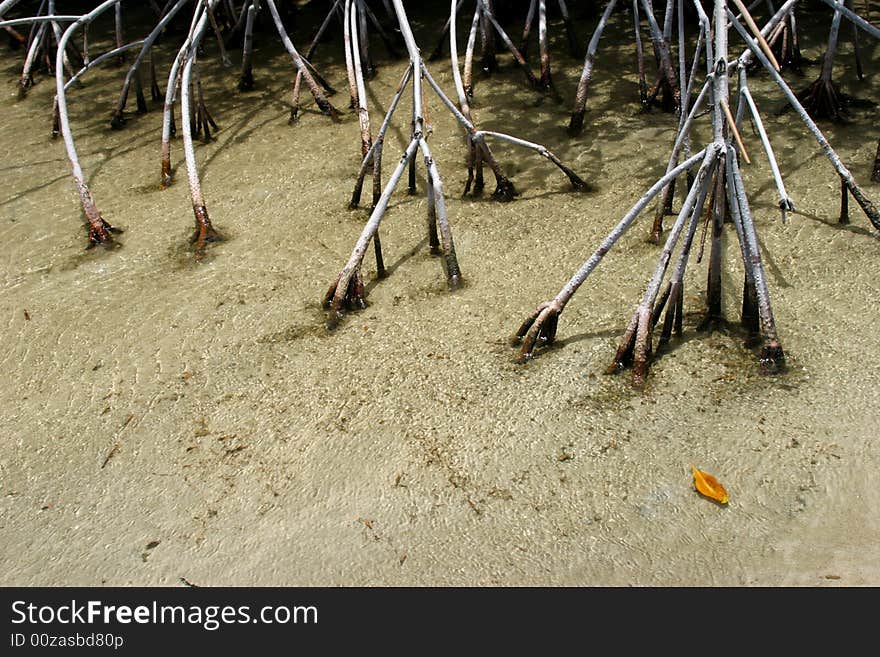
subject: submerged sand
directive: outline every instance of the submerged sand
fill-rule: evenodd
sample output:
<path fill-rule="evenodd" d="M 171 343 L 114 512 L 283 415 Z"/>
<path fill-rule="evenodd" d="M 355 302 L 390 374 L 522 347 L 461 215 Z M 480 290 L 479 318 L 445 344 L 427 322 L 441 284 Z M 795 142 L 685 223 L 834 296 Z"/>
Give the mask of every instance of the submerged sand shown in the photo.
<path fill-rule="evenodd" d="M 298 125 L 287 126 L 292 66 L 267 33 L 256 52 L 255 91 L 237 92 L 235 72 L 206 62 L 206 91 L 219 131 L 198 153 L 208 210 L 226 239 L 196 263 L 186 247 L 192 220 L 179 140 L 173 144 L 177 184 L 159 191 L 160 112 L 134 116 L 122 133 L 107 127 L 123 72 L 112 67 L 92 75 L 69 97 L 78 148 L 96 201 L 107 220 L 124 229 L 119 250 L 85 250 L 85 233 L 62 142 L 48 139 L 53 82 L 44 78 L 24 101 L 14 96 L 19 54 L 3 55 L 2 152 L 0 300 L 4 347 L 0 354 L 0 583 L 7 585 L 442 585 L 880 585 L 880 514 L 871 499 L 880 486 L 877 435 L 880 273 L 878 236 L 853 202 L 850 226 L 837 225 L 838 177 L 796 117 L 776 114 L 782 99 L 763 75 L 752 82 L 797 212 L 782 225 L 768 168 L 755 134 L 745 132 L 754 164 L 745 168 L 788 373 L 765 376 L 736 326 L 742 272 L 735 233 L 725 229 L 724 300 L 731 327 L 697 333 L 705 288 L 705 263 L 691 263 L 687 282 L 685 336 L 654 362 L 644 391 L 631 389 L 629 374 L 602 374 L 656 264 L 659 248 L 646 242 L 650 213 L 635 224 L 561 316 L 558 345 L 522 366 L 508 339 L 538 303 L 552 297 L 664 168 L 675 122 L 664 112 L 639 113 L 627 13 L 620 14 L 602 43 L 584 135 L 572 139 L 564 130 L 580 64 L 564 56 L 564 35 L 556 25 L 554 77 L 565 102 L 540 101 L 507 57 L 498 76 L 477 82 L 475 113 L 480 125 L 544 143 L 595 187 L 588 195 L 570 192 L 565 178 L 543 159 L 508 146 L 496 148 L 521 195 L 511 204 L 461 197 L 465 173 L 461 133 L 435 97 L 429 97 L 435 155 L 442 175 L 465 288 L 448 292 L 440 261 L 427 253 L 423 167 L 419 167 L 419 195 L 396 194 L 381 227 L 389 278 L 375 283 L 372 253 L 365 260 L 369 307 L 326 332 L 319 300 L 350 254 L 368 212 L 346 208 L 359 157 L 358 126 L 351 111 L 335 126 L 309 103 Z M 821 127 L 876 203 L 880 186 L 868 181 L 878 138 L 875 107 L 855 108 L 853 124 Z M 381 52 L 380 72 L 370 86 L 375 123 L 389 101 L 404 66 Z M 848 45 L 835 71 L 843 90 L 863 98 L 878 99 L 878 77 L 858 83 Z M 718 477 L 730 492 L 730 505 L 719 507 L 693 491 L 690 463 Z M 315 58 L 337 89 L 346 89 L 341 49 L 328 43 Z M 403 113 L 388 139 L 386 162 L 396 162 L 408 127 Z M 806 55 L 820 56 L 823 27 L 804 40 Z M 868 72 L 880 61 L 876 42 L 862 39 Z M 426 51 L 436 43 L 436 25 L 416 24 Z M 452 91 L 447 60 L 432 65 L 439 82 Z M 803 87 L 819 73 L 815 64 L 791 83 Z M 345 91 L 332 100 L 344 110 Z M 578 23 L 585 36 L 593 19 Z"/>

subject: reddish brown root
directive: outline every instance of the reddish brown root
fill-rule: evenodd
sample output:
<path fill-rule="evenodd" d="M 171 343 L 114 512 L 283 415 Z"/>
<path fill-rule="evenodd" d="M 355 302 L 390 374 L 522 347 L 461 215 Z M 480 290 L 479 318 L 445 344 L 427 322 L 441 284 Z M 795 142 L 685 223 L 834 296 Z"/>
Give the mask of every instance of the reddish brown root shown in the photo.
<path fill-rule="evenodd" d="M 114 227 L 107 222 L 102 217 L 98 217 L 97 222 L 89 222 L 89 241 L 87 248 L 88 250 L 97 246 L 112 246 L 115 242 L 112 234 L 122 233 L 122 230 Z"/>
<path fill-rule="evenodd" d="M 537 88 L 542 91 L 547 92 L 556 92 L 552 81 L 552 77 L 550 73 L 545 71 L 541 73 L 541 75 L 537 83 Z"/>
<path fill-rule="evenodd" d="M 635 349 L 635 345 L 636 331 L 638 323 L 638 316 L 636 313 L 633 317 L 616 351 L 612 362 L 605 370 L 606 374 L 615 374 L 620 372 L 632 363 Z"/>
<path fill-rule="evenodd" d="M 160 189 L 165 189 L 171 185 L 173 181 L 173 173 L 170 161 L 163 159 L 161 169 L 161 178 Z"/>
<path fill-rule="evenodd" d="M 661 72 L 655 85 L 641 99 L 642 106 L 644 111 L 648 111 L 654 107 L 659 107 L 662 111 L 670 113 L 674 111 L 678 111 L 680 100 L 676 92 L 677 86 L 673 87 L 668 80 L 665 73 Z"/>
<path fill-rule="evenodd" d="M 194 251 L 199 252 L 203 251 L 205 247 L 209 244 L 222 241 L 223 239 L 216 230 L 211 226 L 200 226 L 202 225 L 196 227 L 190 241 L 193 246 Z"/>
<path fill-rule="evenodd" d="M 643 111 L 648 111 L 650 108 L 650 104 L 648 98 L 648 90 L 646 80 L 640 77 L 639 84 L 639 90 L 640 104 Z"/>
<path fill-rule="evenodd" d="M 592 187 L 571 169 L 560 161 L 555 155 L 548 153 L 547 157 L 566 175 L 569 180 L 573 190 L 579 192 L 587 192 L 592 191 Z"/>
<path fill-rule="evenodd" d="M 555 342 L 560 312 L 555 310 L 548 304 L 543 304 L 521 324 L 513 339 L 513 344 L 521 344 L 520 352 L 518 358 L 519 362 L 526 362 L 533 357 L 535 349 L 542 347 L 549 347 Z"/>
<path fill-rule="evenodd" d="M 478 196 L 482 193 L 484 186 L 482 167 L 482 161 L 480 152 L 470 143 L 467 158 L 467 167 L 468 173 L 463 195 L 466 196 L 473 190 L 473 195 Z"/>
<path fill-rule="evenodd" d="M 632 386 L 636 388 L 643 388 L 646 382 L 649 366 L 648 359 L 636 359 L 633 364 Z"/>
<path fill-rule="evenodd" d="M 4 29 L 8 37 L 8 45 L 11 50 L 16 51 L 18 50 L 27 43 L 27 38 L 11 27 L 6 27 Z"/>
<path fill-rule="evenodd" d="M 477 169 L 474 177 L 472 191 L 472 196 L 481 196 L 485 188 L 485 184 L 482 169 Z M 466 186 L 465 193 L 469 192 L 468 191 L 468 186 Z"/>
<path fill-rule="evenodd" d="M 862 189 L 857 185 L 852 182 L 846 182 L 846 188 L 859 205 L 871 223 L 876 229 L 880 230 L 880 212 L 870 199 L 866 197 Z"/>
<path fill-rule="evenodd" d="M 626 352 L 622 352 L 618 351 L 610 364 L 605 368 L 604 373 L 610 375 L 618 374 L 628 367 L 632 361 L 632 351 Z"/>
<path fill-rule="evenodd" d="M 349 202 L 348 207 L 349 210 L 353 210 L 359 207 L 360 200 L 362 193 L 363 181 L 358 181 L 356 184 Z"/>
<path fill-rule="evenodd" d="M 342 281 L 341 275 L 332 283 L 324 297 L 322 305 L 327 311 L 326 327 L 331 330 L 336 328 L 346 312 L 360 310 L 366 308 L 365 287 L 359 270 L 354 272 L 347 281 L 345 293 L 340 299 L 336 298 L 337 291 Z"/>
<path fill-rule="evenodd" d="M 798 95 L 798 99 L 812 118 L 817 119 L 828 119 L 833 121 L 844 122 L 850 118 L 846 107 L 852 99 L 841 93 L 834 82 L 820 77 Z"/>
<path fill-rule="evenodd" d="M 198 254 L 210 243 L 222 241 L 222 237 L 219 234 L 213 227 L 209 218 L 205 205 L 193 207 L 196 220 L 196 226 L 193 234 L 190 239 L 193 248 Z"/>
<path fill-rule="evenodd" d="M 652 315 L 652 321 L 655 326 L 659 320 L 664 308 L 668 304 L 660 336 L 658 342 L 658 352 L 669 343 L 674 331 L 676 336 L 680 337 L 682 333 L 683 299 L 683 285 L 679 283 L 675 285 L 670 281 L 664 289 Z"/>
<path fill-rule="evenodd" d="M 662 212 L 658 212 L 655 217 L 651 230 L 648 236 L 647 241 L 653 244 L 660 244 L 663 232 L 663 218 L 664 214 Z"/>
<path fill-rule="evenodd" d="M 791 70 L 800 74 L 804 65 L 810 63 L 801 55 L 797 35 L 792 29 L 789 21 L 784 21 L 770 34 L 769 45 L 782 71 Z M 759 67 L 761 63 L 752 61 L 752 67 Z"/>

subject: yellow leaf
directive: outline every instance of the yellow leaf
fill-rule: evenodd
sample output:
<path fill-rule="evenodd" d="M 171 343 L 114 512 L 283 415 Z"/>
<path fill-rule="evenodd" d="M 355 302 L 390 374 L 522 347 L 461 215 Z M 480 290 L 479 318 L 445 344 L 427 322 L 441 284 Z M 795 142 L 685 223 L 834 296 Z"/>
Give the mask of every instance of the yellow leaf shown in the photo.
<path fill-rule="evenodd" d="M 729 500 L 729 496 L 723 485 L 711 475 L 699 470 L 691 463 L 695 487 L 698 492 L 703 495 L 722 504 L 727 504 Z"/>

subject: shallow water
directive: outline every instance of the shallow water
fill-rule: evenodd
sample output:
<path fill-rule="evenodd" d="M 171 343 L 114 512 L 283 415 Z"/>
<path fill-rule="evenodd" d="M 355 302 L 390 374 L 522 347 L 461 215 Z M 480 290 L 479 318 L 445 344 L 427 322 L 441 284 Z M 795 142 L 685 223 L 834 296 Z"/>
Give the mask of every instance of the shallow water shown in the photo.
<path fill-rule="evenodd" d="M 870 500 L 880 484 L 876 436 L 880 355 L 874 329 L 880 317 L 879 237 L 853 202 L 850 226 L 837 225 L 839 179 L 795 116 L 775 114 L 783 100 L 763 75 L 751 81 L 798 213 L 780 223 L 776 195 L 756 134 L 744 133 L 754 163 L 744 169 L 789 372 L 764 376 L 735 326 L 742 274 L 735 234 L 725 227 L 724 296 L 731 327 L 697 333 L 705 287 L 705 263 L 692 262 L 687 277 L 685 335 L 653 363 L 645 390 L 632 390 L 628 373 L 602 374 L 657 262 L 658 247 L 645 241 L 652 214 L 643 215 L 583 286 L 561 317 L 558 344 L 524 366 L 508 339 L 539 302 L 552 298 L 663 169 L 674 133 L 673 116 L 640 112 L 627 13 L 619 12 L 601 43 L 584 135 L 570 138 L 564 129 L 581 65 L 564 55 L 564 34 L 554 22 L 554 79 L 564 101 L 540 100 L 505 55 L 500 73 L 477 82 L 474 112 L 479 125 L 543 143 L 594 186 L 588 195 L 570 192 L 565 177 L 536 155 L 498 144 L 497 155 L 521 194 L 512 204 L 460 197 L 466 175 L 461 132 L 430 92 L 431 145 L 440 168 L 465 287 L 450 293 L 425 240 L 424 169 L 419 165 L 419 195 L 395 194 L 380 235 L 391 276 L 376 283 L 371 251 L 365 261 L 369 306 L 327 333 L 319 300 L 350 254 L 368 212 L 346 210 L 360 150 L 356 117 L 350 112 L 335 126 L 308 101 L 298 125 L 287 125 L 292 67 L 268 31 L 257 42 L 254 92 L 237 92 L 235 71 L 215 65 L 214 39 L 207 40 L 205 87 L 219 132 L 197 151 L 208 209 L 224 240 L 197 263 L 185 246 L 193 224 L 179 139 L 173 145 L 176 185 L 159 191 L 160 115 L 155 106 L 117 133 L 107 126 L 124 71 L 111 67 L 92 74 L 69 99 L 82 164 L 100 210 L 123 231 L 120 249 L 84 251 L 85 232 L 63 145 L 48 138 L 53 82 L 44 77 L 23 102 L 14 95 L 20 55 L 3 55 L 2 133 L 0 316 L 5 319 L 0 396 L 0 561 L 3 585 L 172 585 L 184 580 L 200 585 L 879 585 L 880 516 Z M 854 109 L 853 124 L 821 127 L 872 199 L 880 201 L 880 185 L 868 181 L 878 138 L 875 106 Z M 878 45 L 862 38 L 868 81 L 859 84 L 847 42 L 835 71 L 841 89 L 861 98 L 878 99 Z M 380 73 L 369 85 L 374 131 L 403 71 L 378 45 Z M 322 46 L 313 61 L 340 91 L 332 101 L 345 110 L 347 80 L 337 41 Z M 693 490 L 691 463 L 721 479 L 730 493 L 730 505 L 719 507 Z M 396 162 L 409 128 L 398 119 L 385 148 L 387 164 Z M 805 21 L 804 54 L 820 57 L 825 31 Z M 437 17 L 413 22 L 424 51 L 434 48 Z M 430 65 L 439 83 L 452 92 L 447 59 Z M 819 74 L 815 64 L 791 82 L 799 89 Z M 585 16 L 577 24 L 584 42 L 594 19 Z M 296 43 L 308 40 L 305 18 Z M 694 142 L 709 138 L 703 122 Z"/>

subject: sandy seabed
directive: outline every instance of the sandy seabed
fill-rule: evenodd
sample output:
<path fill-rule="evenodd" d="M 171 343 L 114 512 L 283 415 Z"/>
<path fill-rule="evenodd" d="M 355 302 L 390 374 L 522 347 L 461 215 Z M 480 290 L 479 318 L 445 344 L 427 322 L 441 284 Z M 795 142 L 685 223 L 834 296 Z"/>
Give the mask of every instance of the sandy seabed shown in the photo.
<path fill-rule="evenodd" d="M 328 333 L 319 300 L 347 259 L 368 212 L 346 208 L 359 158 L 358 125 L 351 111 L 335 126 L 308 102 L 299 124 L 287 125 L 292 67 L 269 31 L 257 44 L 254 92 L 237 92 L 235 71 L 218 67 L 210 38 L 204 68 L 207 98 L 221 130 L 197 152 L 209 212 L 225 240 L 196 263 L 187 248 L 192 219 L 179 139 L 172 145 L 177 184 L 159 191 L 160 113 L 155 106 L 117 133 L 108 124 L 124 71 L 112 67 L 91 74 L 69 100 L 83 168 L 103 216 L 123 230 L 120 249 L 85 251 L 85 231 L 63 144 L 48 137 L 53 81 L 43 77 L 25 101 L 15 97 L 21 53 L 3 54 L 0 215 L 0 319 L 4 324 L 0 367 L 0 583 L 6 585 L 323 585 L 880 586 L 880 512 L 871 500 L 880 486 L 878 431 L 880 240 L 854 202 L 849 226 L 838 225 L 838 176 L 795 116 L 776 113 L 783 99 L 764 75 L 752 82 L 797 213 L 781 224 L 775 190 L 756 135 L 744 131 L 754 161 L 744 172 L 758 227 L 774 311 L 790 369 L 782 375 L 763 375 L 736 325 L 743 273 L 734 231 L 725 228 L 724 302 L 731 326 L 697 333 L 705 290 L 705 262 L 688 267 L 685 334 L 653 363 L 645 390 L 632 390 L 628 373 L 603 374 L 657 261 L 658 247 L 646 242 L 651 212 L 637 222 L 578 293 L 560 319 L 558 344 L 522 366 L 509 338 L 540 301 L 551 299 L 665 167 L 675 120 L 663 112 L 640 113 L 627 14 L 621 11 L 603 39 L 584 134 L 574 139 L 563 130 L 581 64 L 564 56 L 564 33 L 554 26 L 554 79 L 566 102 L 539 101 L 508 57 L 497 76 L 477 81 L 475 111 L 479 125 L 544 143 L 594 186 L 589 194 L 572 193 L 560 172 L 538 157 L 499 144 L 497 154 L 521 194 L 512 204 L 460 197 L 466 175 L 461 132 L 435 97 L 430 97 L 431 141 L 444 183 L 465 288 L 447 292 L 441 264 L 426 248 L 424 195 L 396 194 L 380 232 L 390 276 L 377 283 L 371 252 L 365 262 L 369 306 Z M 872 199 L 880 202 L 880 185 L 868 182 L 878 137 L 876 107 L 859 107 L 850 125 L 820 125 Z M 879 47 L 867 37 L 862 42 L 869 80 L 858 83 L 849 44 L 843 46 L 835 76 L 844 92 L 877 100 Z M 403 64 L 383 56 L 369 95 L 376 124 L 400 78 Z M 689 464 L 718 476 L 731 495 L 724 508 L 696 494 Z M 314 59 L 337 89 L 347 88 L 340 47 L 327 44 Z M 389 134 L 385 162 L 396 162 L 409 126 L 402 117 Z M 804 36 L 805 55 L 820 57 L 825 27 Z M 425 50 L 434 47 L 437 25 L 414 21 Z M 440 83 L 451 92 L 448 59 L 431 64 Z M 797 90 L 819 75 L 814 64 L 790 81 Z M 694 141 L 709 138 L 703 122 Z M 344 90 L 332 102 L 345 109 Z"/>

